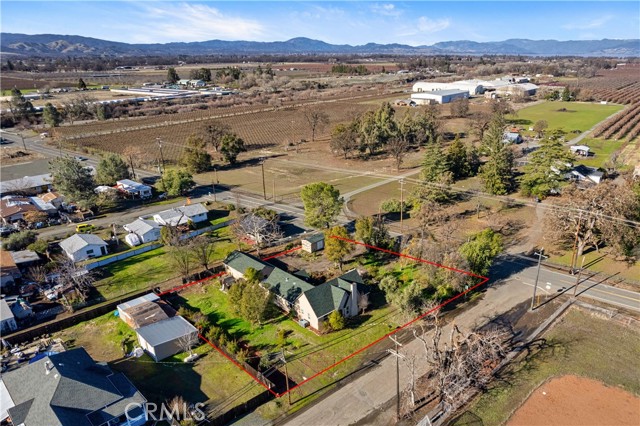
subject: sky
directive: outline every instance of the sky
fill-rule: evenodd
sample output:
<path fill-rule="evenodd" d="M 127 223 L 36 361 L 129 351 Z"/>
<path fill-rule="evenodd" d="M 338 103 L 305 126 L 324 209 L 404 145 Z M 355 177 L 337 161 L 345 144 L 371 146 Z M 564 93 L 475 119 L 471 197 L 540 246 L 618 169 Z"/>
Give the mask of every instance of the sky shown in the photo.
<path fill-rule="evenodd" d="M 63 1 L 1 0 L 0 7 L 2 32 L 34 34 L 56 34 L 77 35 L 130 43 L 156 43 L 216 40 L 282 41 L 297 37 L 307 37 L 335 44 L 398 43 L 412 45 L 430 45 L 439 41 L 469 40 L 481 42 L 506 40 L 512 38 L 571 40 L 640 38 L 640 2 L 636 0 L 615 2 L 609 1 L 556 1 L 552 2 L 506 1 L 491 2 L 477 1 L 404 1 L 400 2 L 340 1 L 179 1 Z"/>

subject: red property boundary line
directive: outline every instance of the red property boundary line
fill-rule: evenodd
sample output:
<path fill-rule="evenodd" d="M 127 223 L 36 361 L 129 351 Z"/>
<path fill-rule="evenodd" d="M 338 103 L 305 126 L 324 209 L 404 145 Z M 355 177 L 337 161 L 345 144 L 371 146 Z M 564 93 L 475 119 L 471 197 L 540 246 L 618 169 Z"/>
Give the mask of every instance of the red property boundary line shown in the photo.
<path fill-rule="evenodd" d="M 402 330 L 433 312 L 445 306 L 459 298 L 483 285 L 489 281 L 488 277 L 483 276 L 423 259 L 400 253 L 345 238 L 336 236 L 329 237 L 347 242 L 408 259 L 421 263 L 429 264 L 438 267 L 473 277 L 481 279 L 479 283 L 452 297 L 444 302 L 425 312 L 414 319 L 399 327 L 340 360 L 330 365 L 317 373 L 297 384 L 286 392 L 278 393 L 272 390 L 258 378 L 244 368 L 243 366 L 223 352 L 215 345 L 199 333 L 199 338 L 208 344 L 227 359 L 247 374 L 277 398 L 281 397 L 348 360 L 363 352 L 378 343 Z M 158 294 L 161 295 L 180 290 L 202 282 L 208 280 L 216 278 L 226 274 L 226 272 L 222 272 L 212 276 L 185 284 Z M 261 260 L 267 260 L 288 254 L 297 250 L 301 249 L 301 245 L 292 249 L 288 250 L 264 258 Z"/>

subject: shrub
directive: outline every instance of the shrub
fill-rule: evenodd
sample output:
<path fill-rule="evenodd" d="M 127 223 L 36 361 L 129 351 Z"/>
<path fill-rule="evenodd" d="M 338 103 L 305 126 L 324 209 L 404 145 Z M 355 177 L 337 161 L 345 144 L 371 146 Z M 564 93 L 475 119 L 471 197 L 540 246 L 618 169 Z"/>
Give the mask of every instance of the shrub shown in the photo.
<path fill-rule="evenodd" d="M 35 243 L 37 239 L 37 235 L 34 231 L 26 230 L 11 235 L 6 239 L 3 245 L 6 250 L 13 251 L 22 250 L 26 249 L 29 245 Z"/>

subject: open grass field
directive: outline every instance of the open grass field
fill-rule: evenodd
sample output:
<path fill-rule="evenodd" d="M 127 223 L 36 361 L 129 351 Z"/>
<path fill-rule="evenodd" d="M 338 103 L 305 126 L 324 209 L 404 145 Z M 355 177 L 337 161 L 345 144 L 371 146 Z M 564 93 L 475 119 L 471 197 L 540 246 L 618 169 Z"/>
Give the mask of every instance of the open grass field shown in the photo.
<path fill-rule="evenodd" d="M 125 349 L 130 352 L 137 344 L 135 332 L 111 312 L 93 320 L 76 325 L 61 332 L 55 336 L 76 347 L 84 347 L 95 360 L 109 362 L 113 369 L 125 373 L 148 400 L 158 403 L 182 394 L 188 402 L 208 402 L 208 409 L 217 409 L 224 411 L 261 393 L 265 389 L 205 343 L 194 350 L 202 356 L 198 362 L 186 364 L 182 362 L 186 354 L 179 354 L 157 363 L 146 355 L 137 359 L 123 358 L 122 342 L 125 341 Z"/>
<path fill-rule="evenodd" d="M 548 101 L 520 109 L 517 116 L 508 116 L 509 123 L 529 129 L 539 120 L 546 120 L 548 124 L 548 130 L 549 132 L 555 129 L 562 129 L 568 132 L 576 130 L 583 132 L 591 128 L 609 116 L 624 108 L 620 105 L 602 105 L 598 103 L 566 102 L 552 101 Z"/>
<path fill-rule="evenodd" d="M 613 140 L 593 139 L 585 138 L 580 143 L 580 144 L 589 146 L 594 155 L 589 157 L 579 157 L 577 164 L 582 164 L 587 166 L 599 168 L 604 167 L 605 164 L 611 160 L 613 154 L 620 151 L 625 144 L 624 140 Z"/>
<path fill-rule="evenodd" d="M 636 395 L 640 395 L 640 359 L 637 355 L 640 351 L 640 332 L 632 326 L 627 327 L 611 320 L 602 319 L 582 310 L 571 308 L 562 319 L 527 351 L 511 363 L 490 386 L 488 390 L 474 400 L 460 417 L 450 423 L 457 426 L 468 425 L 501 425 L 506 423 L 511 416 L 527 399 L 532 392 L 550 378 L 565 375 L 573 375 L 594 379 L 609 386 L 618 387 Z M 582 392 L 582 388 L 574 388 L 572 392 Z"/>

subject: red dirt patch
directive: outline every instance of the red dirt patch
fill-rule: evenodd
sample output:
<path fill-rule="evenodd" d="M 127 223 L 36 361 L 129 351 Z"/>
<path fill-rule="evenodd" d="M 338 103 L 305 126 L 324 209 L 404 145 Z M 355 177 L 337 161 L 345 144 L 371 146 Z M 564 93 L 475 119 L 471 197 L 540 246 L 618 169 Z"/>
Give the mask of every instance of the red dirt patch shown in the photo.
<path fill-rule="evenodd" d="M 513 426 L 535 425 L 556 426 L 574 425 L 578 426 L 597 425 L 640 425 L 640 398 L 633 395 L 621 389 L 607 386 L 600 382 L 595 380 L 574 376 L 563 376 L 549 381 L 540 386 L 510 418 L 506 425 Z"/>

